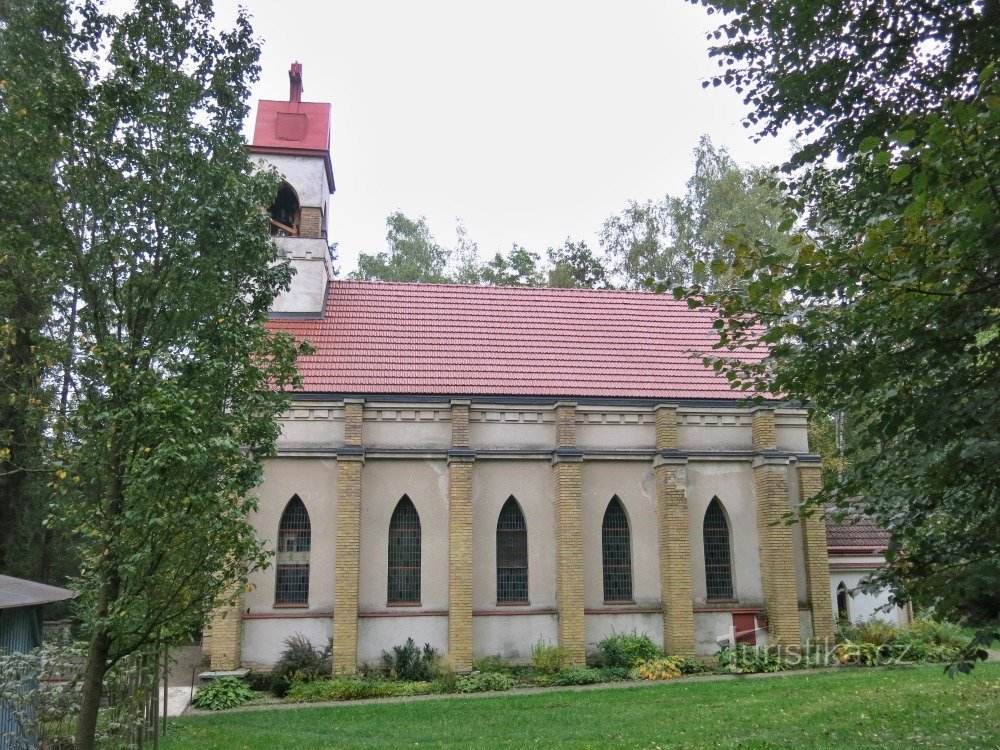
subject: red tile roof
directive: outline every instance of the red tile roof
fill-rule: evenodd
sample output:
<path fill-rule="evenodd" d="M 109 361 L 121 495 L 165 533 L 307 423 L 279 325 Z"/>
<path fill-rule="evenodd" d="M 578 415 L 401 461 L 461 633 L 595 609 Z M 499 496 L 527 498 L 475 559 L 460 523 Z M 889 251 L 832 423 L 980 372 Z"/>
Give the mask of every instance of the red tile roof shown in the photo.
<path fill-rule="evenodd" d="M 829 548 L 840 547 L 850 547 L 883 549 L 887 547 L 890 539 L 889 533 L 876 525 L 872 519 L 865 517 L 860 517 L 856 523 L 838 522 L 827 518 L 827 544 Z"/>
<path fill-rule="evenodd" d="M 697 354 L 710 352 L 715 339 L 710 312 L 692 309 L 668 295 L 636 292 L 343 281 L 331 282 L 325 314 L 321 319 L 274 318 L 269 325 L 309 341 L 317 352 L 299 360 L 306 393 L 366 394 L 411 394 L 722 399 L 744 398 L 744 393 L 731 391 L 725 378 L 705 367 Z M 763 349 L 743 354 L 746 360 L 761 360 Z"/>

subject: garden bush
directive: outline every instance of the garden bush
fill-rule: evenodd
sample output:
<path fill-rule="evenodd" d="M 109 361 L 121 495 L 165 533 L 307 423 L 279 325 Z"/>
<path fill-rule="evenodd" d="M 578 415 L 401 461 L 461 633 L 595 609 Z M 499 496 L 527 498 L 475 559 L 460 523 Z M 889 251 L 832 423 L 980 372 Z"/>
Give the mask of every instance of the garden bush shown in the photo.
<path fill-rule="evenodd" d="M 433 683 L 422 681 L 395 681 L 357 677 L 342 677 L 340 678 L 315 680 L 308 682 L 294 682 L 286 697 L 287 702 L 345 701 L 362 699 L 422 695 L 436 692 L 436 687 Z"/>
<path fill-rule="evenodd" d="M 512 674 L 511 665 L 499 654 L 489 656 L 480 658 L 474 660 L 474 670 L 480 672 Z"/>
<path fill-rule="evenodd" d="M 663 656 L 662 649 L 646 634 L 639 635 L 634 629 L 631 633 L 615 633 L 599 642 L 597 646 L 600 652 L 600 659 L 602 666 L 630 669 L 635 666 L 637 662 L 651 660 Z"/>
<path fill-rule="evenodd" d="M 954 624 L 929 620 L 916 620 L 900 630 L 895 642 L 902 644 L 923 644 L 929 646 L 946 646 L 957 650 L 965 648 L 970 644 L 971 638 L 963 628 Z"/>
<path fill-rule="evenodd" d="M 632 674 L 636 679 L 651 680 L 666 680 L 679 678 L 682 674 L 681 669 L 682 657 L 661 657 L 653 659 L 640 661 L 633 667 Z"/>
<path fill-rule="evenodd" d="M 740 674 L 746 674 L 782 671 L 791 668 L 789 662 L 779 656 L 774 649 L 755 646 L 741 643 L 733 647 L 726 647 L 719 651 L 716 656 L 720 669 L 723 673 Z"/>
<path fill-rule="evenodd" d="M 313 645 L 307 637 L 299 633 L 284 639 L 284 648 L 271 673 L 271 692 L 279 698 L 285 695 L 293 682 L 307 682 L 329 676 L 332 672 L 332 646 L 330 642 L 322 649 Z"/>
<path fill-rule="evenodd" d="M 559 686 L 580 685 L 589 685 L 608 681 L 602 670 L 593 668 L 577 668 L 575 669 L 565 670 L 558 672 L 551 676 L 551 680 L 550 684 Z"/>
<path fill-rule="evenodd" d="M 412 638 L 408 638 L 404 644 L 392 647 L 392 652 L 382 651 L 382 659 L 387 671 L 392 678 L 404 681 L 431 681 L 438 677 L 440 673 L 437 650 L 425 643 L 423 649 L 419 648 Z"/>
<path fill-rule="evenodd" d="M 856 643 L 849 641 L 844 641 L 836 646 L 832 653 L 837 664 L 845 665 L 872 666 L 881 662 L 880 647 L 872 643 Z"/>
<path fill-rule="evenodd" d="M 598 670 L 602 677 L 602 681 L 607 682 L 618 682 L 631 679 L 631 670 L 619 667 L 599 667 Z"/>
<path fill-rule="evenodd" d="M 204 710 L 221 710 L 235 708 L 246 704 L 258 695 L 244 682 L 232 676 L 224 676 L 215 679 L 207 685 L 198 689 L 194 696 L 192 703 L 196 708 Z"/>
<path fill-rule="evenodd" d="M 874 617 L 869 620 L 856 623 L 843 629 L 843 640 L 855 643 L 867 643 L 882 646 L 891 644 L 895 642 L 901 630 L 893 624 Z"/>
<path fill-rule="evenodd" d="M 565 648 L 547 644 L 542 638 L 532 646 L 532 662 L 535 668 L 543 675 L 552 675 L 564 669 L 568 661 L 569 655 Z"/>
<path fill-rule="evenodd" d="M 515 687 L 517 681 L 512 675 L 498 672 L 476 672 L 456 679 L 456 690 L 460 693 L 469 693 L 493 691 L 506 691 Z"/>

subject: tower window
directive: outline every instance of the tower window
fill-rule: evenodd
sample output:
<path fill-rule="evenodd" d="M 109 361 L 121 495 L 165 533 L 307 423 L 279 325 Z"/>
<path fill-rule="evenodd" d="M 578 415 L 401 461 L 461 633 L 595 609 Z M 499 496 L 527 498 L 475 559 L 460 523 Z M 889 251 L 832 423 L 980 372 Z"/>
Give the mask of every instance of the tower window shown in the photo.
<path fill-rule="evenodd" d="M 633 594 L 631 551 L 629 522 L 626 512 L 619 498 L 615 495 L 608 504 L 602 523 L 602 557 L 604 602 L 627 602 L 632 600 Z"/>
<path fill-rule="evenodd" d="M 391 604 L 419 604 L 421 597 L 421 528 L 418 514 L 411 500 L 405 494 L 397 505 L 390 519 L 388 538 L 388 569 L 387 602 Z"/>
<path fill-rule="evenodd" d="M 279 190 L 276 199 L 269 208 L 271 236 L 297 236 L 299 232 L 299 220 L 300 206 L 298 198 L 293 188 L 285 182 Z"/>
<path fill-rule="evenodd" d="M 515 498 L 511 495 L 505 503 L 499 515 L 496 532 L 497 598 L 497 603 L 528 603 L 528 566 L 526 522 L 522 511 Z"/>
<path fill-rule="evenodd" d="M 311 537 L 310 522 L 308 512 L 300 498 L 295 494 L 287 504 L 279 523 L 276 560 L 275 605 L 304 605 L 308 604 Z"/>

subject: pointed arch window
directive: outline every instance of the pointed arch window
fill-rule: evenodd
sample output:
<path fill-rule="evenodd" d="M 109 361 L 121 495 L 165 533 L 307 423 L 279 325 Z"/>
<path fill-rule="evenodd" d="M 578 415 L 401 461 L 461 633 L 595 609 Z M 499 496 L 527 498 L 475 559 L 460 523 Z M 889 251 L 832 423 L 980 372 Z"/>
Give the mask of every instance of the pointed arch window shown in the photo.
<path fill-rule="evenodd" d="M 518 603 L 528 603 L 528 565 L 526 521 L 520 506 L 514 497 L 510 496 L 500 511 L 496 533 L 497 603 L 513 604 Z"/>
<path fill-rule="evenodd" d="M 275 236 L 297 236 L 299 232 L 299 224 L 300 208 L 298 196 L 293 188 L 287 183 L 282 183 L 274 201 L 268 209 L 270 220 L 270 235 Z"/>
<path fill-rule="evenodd" d="M 703 523 L 703 537 L 707 595 L 707 599 L 733 599 L 731 551 L 729 523 L 721 503 L 716 496 L 708 506 Z"/>
<path fill-rule="evenodd" d="M 275 605 L 308 605 L 311 538 L 310 520 L 306 507 L 298 496 L 294 495 L 289 501 L 283 512 L 279 523 L 276 556 L 276 572 Z"/>
<path fill-rule="evenodd" d="M 614 496 L 607 506 L 602 523 L 602 555 L 604 602 L 630 602 L 633 598 L 632 565 L 629 522 L 625 508 L 618 497 Z"/>
<path fill-rule="evenodd" d="M 845 583 L 841 581 L 838 586 L 836 591 L 837 613 L 837 619 L 849 622 L 850 618 L 848 595 L 848 591 Z"/>
<path fill-rule="evenodd" d="M 419 516 L 411 500 L 405 494 L 397 505 L 390 519 L 388 538 L 388 570 L 387 603 L 392 604 L 419 604 L 421 599 L 421 529 Z"/>

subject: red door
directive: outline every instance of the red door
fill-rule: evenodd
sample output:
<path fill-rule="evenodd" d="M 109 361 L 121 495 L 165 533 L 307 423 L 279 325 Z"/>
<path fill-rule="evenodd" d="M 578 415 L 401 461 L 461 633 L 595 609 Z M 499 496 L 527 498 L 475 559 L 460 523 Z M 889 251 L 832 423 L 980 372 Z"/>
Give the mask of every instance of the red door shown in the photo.
<path fill-rule="evenodd" d="M 733 613 L 732 616 L 736 642 L 751 645 L 756 645 L 756 626 L 754 613 Z"/>

